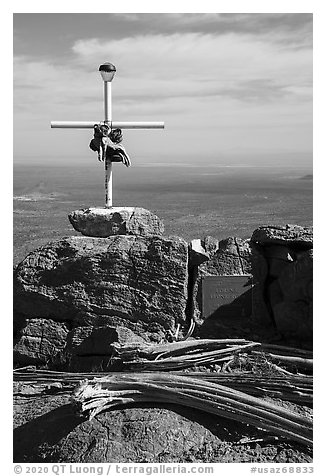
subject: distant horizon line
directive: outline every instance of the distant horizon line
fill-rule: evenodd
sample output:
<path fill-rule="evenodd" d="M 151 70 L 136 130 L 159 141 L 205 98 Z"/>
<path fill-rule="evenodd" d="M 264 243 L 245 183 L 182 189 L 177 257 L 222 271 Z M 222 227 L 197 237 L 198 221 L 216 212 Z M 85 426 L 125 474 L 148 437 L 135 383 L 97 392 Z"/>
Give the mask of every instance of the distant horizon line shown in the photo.
<path fill-rule="evenodd" d="M 275 151 L 271 152 L 265 151 L 261 151 L 253 150 L 255 151 L 237 152 L 225 151 L 221 152 L 217 152 L 213 154 L 205 154 L 207 157 L 212 159 L 217 156 L 220 157 L 254 157 L 256 158 L 260 156 L 292 156 L 296 155 L 313 157 L 313 151 Z M 26 158 L 48 158 L 61 157 L 80 158 L 81 154 L 60 154 L 60 156 L 55 155 L 35 154 L 31 155 L 27 154 L 23 155 L 14 153 L 13 158 L 25 157 Z M 182 158 L 191 157 L 198 157 L 198 153 L 188 154 L 182 154 L 178 151 L 178 157 Z M 153 154 L 143 153 L 136 156 L 137 157 L 152 157 Z M 166 157 L 168 154 L 156 154 L 156 157 Z M 86 158 L 86 154 L 82 156 Z"/>
<path fill-rule="evenodd" d="M 163 168 L 174 168 L 178 167 L 183 168 L 185 167 L 190 168 L 286 168 L 309 169 L 313 170 L 313 164 L 261 164 L 257 163 L 253 164 L 213 164 L 211 163 L 195 164 L 181 162 L 175 163 L 137 163 L 132 164 L 132 168 L 154 167 Z M 94 164 L 84 162 L 80 163 L 72 162 L 49 163 L 39 162 L 17 162 L 12 164 L 14 167 L 23 166 L 28 166 L 61 167 L 76 167 L 76 165 L 83 167 L 93 167 Z"/>

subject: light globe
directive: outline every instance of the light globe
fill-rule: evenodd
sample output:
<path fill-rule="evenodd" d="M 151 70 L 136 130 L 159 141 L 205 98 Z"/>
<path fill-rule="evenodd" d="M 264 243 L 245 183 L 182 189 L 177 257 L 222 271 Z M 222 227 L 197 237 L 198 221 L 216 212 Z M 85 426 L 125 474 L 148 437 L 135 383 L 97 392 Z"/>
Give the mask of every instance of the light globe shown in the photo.
<path fill-rule="evenodd" d="M 102 78 L 104 82 L 110 82 L 113 80 L 116 70 L 115 66 L 112 64 L 108 62 L 107 63 L 101 64 L 99 68 Z"/>

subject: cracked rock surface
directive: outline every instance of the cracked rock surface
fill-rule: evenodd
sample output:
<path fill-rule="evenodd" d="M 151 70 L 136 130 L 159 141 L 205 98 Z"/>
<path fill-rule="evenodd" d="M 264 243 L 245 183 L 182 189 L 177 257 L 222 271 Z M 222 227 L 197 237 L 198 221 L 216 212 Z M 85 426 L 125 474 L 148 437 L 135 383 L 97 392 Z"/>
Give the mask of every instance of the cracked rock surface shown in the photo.
<path fill-rule="evenodd" d="M 42 319 L 42 328 L 45 324 L 43 320 L 50 320 L 58 323 L 65 323 L 70 329 L 82 326 L 104 327 L 122 325 L 146 340 L 154 341 L 167 339 L 170 334 L 175 332 L 176 324 L 184 324 L 187 298 L 188 260 L 188 245 L 183 239 L 176 237 L 147 237 L 119 235 L 107 238 L 71 237 L 50 243 L 30 253 L 17 267 L 14 274 L 14 300 L 15 314 L 21 326 L 24 319 Z M 31 335 L 23 328 L 19 330 L 21 337 Z"/>
<path fill-rule="evenodd" d="M 129 408 L 121 408 L 102 413 L 90 421 L 76 415 L 69 401 L 69 394 L 39 395 L 36 390 L 23 385 L 19 393 L 14 393 L 14 462 L 67 463 L 185 463 L 253 462 L 296 463 L 312 462 L 312 451 L 298 444 L 276 441 L 259 443 L 259 439 L 266 437 L 265 433 L 247 425 L 217 417 L 189 408 L 166 404 L 166 409 L 158 405 L 145 405 Z M 258 439 L 258 443 L 248 444 L 240 442 Z"/>
<path fill-rule="evenodd" d="M 14 343 L 14 361 L 19 362 L 24 365 L 45 363 L 52 358 L 65 347 L 68 330 L 65 324 L 60 322 L 56 322 L 51 319 L 41 319 L 36 318 L 32 319 L 27 319 L 24 326 L 19 334 L 19 336 Z"/>
<path fill-rule="evenodd" d="M 76 230 L 86 236 L 97 237 L 106 237 L 114 235 L 139 235 L 143 236 L 162 235 L 164 231 L 164 226 L 162 221 L 153 213 L 146 209 L 138 207 L 120 207 L 102 208 L 98 207 L 94 208 L 82 209 L 71 212 L 68 216 L 70 222 Z"/>

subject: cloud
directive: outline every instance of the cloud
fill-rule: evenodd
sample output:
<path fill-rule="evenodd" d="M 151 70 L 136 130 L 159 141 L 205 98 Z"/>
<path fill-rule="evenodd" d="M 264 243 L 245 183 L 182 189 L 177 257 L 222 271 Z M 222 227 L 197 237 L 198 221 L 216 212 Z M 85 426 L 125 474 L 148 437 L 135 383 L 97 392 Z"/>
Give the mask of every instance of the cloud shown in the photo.
<path fill-rule="evenodd" d="M 217 13 L 163 13 L 159 14 L 143 13 L 117 13 L 112 15 L 116 19 L 123 20 L 131 22 L 143 22 L 150 23 L 152 27 L 156 24 L 160 24 L 160 29 L 168 26 L 175 25 L 179 27 L 186 25 L 206 25 L 221 19 L 221 14 Z"/>
<path fill-rule="evenodd" d="M 260 147 L 269 150 L 281 149 L 306 150 L 311 147 L 311 111 L 312 55 L 310 46 L 293 47 L 293 32 L 289 26 L 291 41 L 287 45 L 284 29 L 271 35 L 265 33 L 255 34 L 246 32 L 219 34 L 193 32 L 164 34 L 145 34 L 132 37 L 77 39 L 71 47 L 72 57 L 54 61 L 38 61 L 26 56 L 20 56 L 15 59 L 15 106 L 18 135 L 22 142 L 27 130 L 35 137 L 40 130 L 53 149 L 59 150 L 58 136 L 62 141 L 65 133 L 49 131 L 49 120 L 99 120 L 103 113 L 102 84 L 100 76 L 97 72 L 98 65 L 107 60 L 117 65 L 117 73 L 113 83 L 113 117 L 120 120 L 165 120 L 167 125 L 164 137 L 154 132 L 146 143 L 147 153 L 154 153 L 158 146 L 168 154 L 182 149 L 183 153 L 208 152 L 212 154 L 217 150 L 226 150 L 236 144 L 243 148 Z M 144 146 L 142 132 L 128 132 L 128 136 L 135 151 L 140 153 Z M 203 139 L 199 142 L 193 143 L 194 130 Z M 72 138 L 72 145 L 78 152 L 78 143 Z M 235 23 L 239 20 L 235 17 L 226 21 Z M 190 18 L 182 16 L 180 20 L 189 22 Z M 28 137 L 29 144 L 33 144 L 33 139 Z M 81 138 L 82 134 L 76 133 L 75 137 Z M 203 23 L 211 20 L 202 18 Z"/>
<path fill-rule="evenodd" d="M 311 86 L 311 73 L 312 57 L 310 49 L 296 50 L 284 48 L 266 38 L 262 40 L 251 35 L 241 34 L 230 34 L 219 36 L 208 34 L 189 33 L 185 34 L 159 35 L 148 35 L 116 40 L 102 41 L 98 39 L 78 40 L 73 47 L 77 63 L 81 66 L 87 67 L 91 64 L 97 64 L 106 58 L 117 65 L 120 84 L 125 94 L 129 96 L 137 80 L 138 94 L 156 95 L 159 90 L 165 95 L 207 95 L 208 90 L 213 95 L 224 94 L 228 91 L 241 91 L 246 100 L 246 88 L 242 86 L 247 82 L 268 81 L 276 90 L 290 86 Z"/>
<path fill-rule="evenodd" d="M 312 46 L 312 27 L 313 15 L 305 13 L 163 13 L 159 14 L 141 13 L 129 13 L 127 14 L 113 14 L 112 16 L 123 30 L 126 24 L 132 29 L 132 36 L 139 32 L 172 34 L 178 32 L 184 33 L 189 32 L 194 32 L 210 34 L 217 36 L 224 35 L 229 33 L 244 34 L 251 34 L 257 36 L 268 36 L 278 42 L 283 42 L 301 47 Z"/>

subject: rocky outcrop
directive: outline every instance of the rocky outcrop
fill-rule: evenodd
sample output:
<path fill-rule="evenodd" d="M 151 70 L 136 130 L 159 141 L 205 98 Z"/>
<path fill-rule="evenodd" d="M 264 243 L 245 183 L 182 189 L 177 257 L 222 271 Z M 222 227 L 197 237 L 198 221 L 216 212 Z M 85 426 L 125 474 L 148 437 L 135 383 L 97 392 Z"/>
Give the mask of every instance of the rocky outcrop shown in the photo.
<path fill-rule="evenodd" d="M 97 237 L 108 237 L 114 235 L 139 235 L 143 236 L 162 235 L 164 231 L 164 226 L 162 221 L 153 213 L 143 208 L 135 207 L 113 207 L 111 208 L 92 208 L 73 211 L 68 216 L 70 222 L 76 230 L 86 236 Z"/>
<path fill-rule="evenodd" d="M 31 389 L 25 386 L 15 393 L 14 401 L 13 462 L 18 463 L 113 463 L 235 463 L 247 462 L 302 463 L 312 462 L 311 450 L 287 441 L 281 442 L 272 440 L 268 444 L 264 443 L 265 433 L 247 425 L 185 407 L 168 405 L 161 409 L 159 405 L 144 404 L 135 408 L 115 409 L 99 415 L 87 422 L 77 415 L 70 403 L 70 395 L 62 392 L 54 394 L 33 394 Z M 254 447 L 247 441 L 263 439 L 263 444 L 255 443 Z M 304 415 L 310 417 L 311 411 L 305 406 Z M 292 411 L 298 411 L 295 406 Z"/>
<path fill-rule="evenodd" d="M 71 371 L 85 371 L 92 369 L 97 371 L 106 369 L 115 370 L 120 369 L 120 361 L 115 358 L 115 346 L 134 345 L 141 345 L 146 342 L 141 336 L 137 335 L 128 328 L 119 325 L 115 326 L 88 326 L 76 327 L 69 332 L 66 338 L 66 344 L 60 353 L 57 360 Z"/>
<path fill-rule="evenodd" d="M 311 340 L 312 325 L 312 229 L 291 225 L 283 227 L 262 227 L 254 231 L 251 241 L 232 237 L 220 241 L 211 237 L 193 241 L 188 245 L 183 239 L 176 237 L 120 235 L 103 238 L 75 236 L 50 243 L 32 252 L 15 268 L 14 283 L 14 299 L 15 361 L 21 363 L 45 363 L 54 356 L 66 356 L 73 368 L 87 370 L 93 359 L 96 365 L 106 367 L 111 360 L 111 343 L 164 342 L 172 340 L 177 333 L 179 339 L 192 333 L 195 337 L 216 338 L 230 337 L 239 338 L 255 338 L 255 329 L 266 327 L 267 334 L 278 330 L 282 335 Z M 219 309 L 211 311 L 210 305 L 203 306 L 203 285 L 207 293 L 213 294 Z M 196 325 L 193 333 L 193 321 Z"/>
<path fill-rule="evenodd" d="M 195 335 L 206 338 L 237 337 L 247 337 L 257 335 L 265 335 L 280 334 L 287 339 L 298 339 L 302 342 L 311 342 L 312 334 L 312 228 L 293 225 L 285 226 L 264 226 L 254 231 L 251 240 L 242 240 L 238 238 L 230 238 L 221 241 L 214 247 L 208 248 L 204 240 L 193 240 L 190 244 L 189 260 L 190 276 L 190 283 L 193 299 L 188 302 L 188 314 L 193 316 L 196 323 Z M 226 306 L 221 304 L 232 289 L 232 281 L 227 276 L 239 276 L 239 296 Z M 208 294 L 213 294 L 218 306 L 211 315 L 207 315 L 207 308 L 210 309 L 210 303 L 207 299 Z M 241 294 L 241 276 L 249 277 Z M 215 276 L 224 277 L 223 281 L 207 279 Z M 205 298 L 208 303 L 205 310 Z"/>
<path fill-rule="evenodd" d="M 218 242 L 218 248 L 212 248 L 208 250 L 210 253 L 210 259 L 200 266 L 199 273 L 201 275 L 239 275 L 250 274 L 251 270 L 250 255 L 250 247 L 249 240 L 245 240 L 235 237 L 229 237 Z M 207 242 L 212 243 L 212 238 Z"/>
<path fill-rule="evenodd" d="M 14 429 L 13 460 L 18 463 L 26 462 L 103 463 L 112 462 L 125 463 L 129 462 L 136 463 L 197 461 L 191 459 L 192 454 L 199 456 L 201 452 L 205 454 L 207 449 L 219 445 L 221 441 L 219 437 L 228 437 L 230 433 L 230 425 L 228 421 L 217 422 L 211 415 L 185 408 L 169 405 L 165 408 L 144 404 L 140 407 L 113 410 L 100 414 L 90 421 L 86 421 L 76 415 L 74 409 L 70 404 L 68 396 L 43 396 L 42 401 L 36 396 L 33 400 L 33 408 L 31 408 L 30 400 L 26 398 L 19 402 L 18 412 L 23 408 L 21 415 L 16 415 L 19 425 Z M 233 428 L 242 429 L 238 422 Z M 218 428 L 220 435 L 215 435 Z"/>
<path fill-rule="evenodd" d="M 278 299 L 271 299 L 271 306 L 277 327 L 281 333 L 300 337 L 306 340 L 312 340 L 313 324 L 313 254 L 312 250 L 308 250 L 298 255 L 297 260 L 284 267 L 274 282 L 278 284 Z"/>
<path fill-rule="evenodd" d="M 186 297 L 187 273 L 187 244 L 180 238 L 174 238 L 123 236 L 118 236 L 105 239 L 85 237 L 72 237 L 50 243 L 29 254 L 18 266 L 15 273 L 14 288 L 14 295 L 15 308 L 26 315 L 46 317 L 59 321 L 67 320 L 77 322 L 82 316 L 90 325 L 94 316 L 117 316 L 129 321 L 139 321 L 149 324 L 155 322 L 167 330 L 174 328 L 176 322 L 183 322 Z"/>
<path fill-rule="evenodd" d="M 114 353 L 119 346 L 170 341 L 180 323 L 179 337 L 185 334 L 190 318 L 196 321 L 195 337 L 213 338 L 234 337 L 262 340 L 262 327 L 271 336 L 267 324 L 273 319 L 281 335 L 311 342 L 312 332 L 312 229 L 297 226 L 277 227 L 262 227 L 254 232 L 251 241 L 232 237 L 219 241 L 211 237 L 193 241 L 188 245 L 182 238 L 158 236 L 163 231 L 160 225 L 134 226 L 132 215 L 122 216 L 120 212 L 104 224 L 96 225 L 98 232 L 116 235 L 105 237 L 75 236 L 50 243 L 32 252 L 14 269 L 14 362 L 20 365 L 37 364 L 63 364 L 64 370 L 81 371 L 120 370 Z M 223 462 L 270 461 L 281 462 L 311 462 L 311 455 L 304 455 L 294 449 L 290 456 L 280 450 L 279 443 L 254 450 L 248 448 L 239 456 L 239 442 L 244 436 L 254 440 L 263 436 L 260 431 L 238 422 L 231 422 L 192 409 L 169 405 L 165 408 L 144 403 L 136 407 L 115 409 L 98 415 L 90 421 L 82 420 L 70 403 L 70 395 L 54 394 L 55 388 L 45 388 L 41 397 L 27 398 L 16 393 L 16 409 L 20 421 L 14 431 L 14 462 L 114 463 L 207 462 Z M 202 281 L 205 277 L 239 277 L 252 285 L 252 315 L 248 318 L 240 313 L 221 319 L 219 313 L 203 318 Z M 86 234 L 93 232 L 87 223 L 80 225 Z M 224 290 L 220 288 L 213 291 L 220 295 Z"/>
<path fill-rule="evenodd" d="M 298 339 L 305 342 L 312 342 L 312 336 L 313 324 L 312 320 L 313 284 L 313 255 L 312 251 L 313 241 L 313 234 L 312 227 L 301 227 L 294 224 L 281 227 L 262 227 L 254 231 L 251 241 L 253 252 L 256 258 L 253 263 L 253 279 L 257 283 L 256 291 L 274 322 L 276 328 L 285 337 Z"/>
<path fill-rule="evenodd" d="M 65 350 L 71 355 L 85 356 L 100 355 L 108 355 L 111 344 L 118 343 L 121 345 L 142 344 L 145 342 L 143 338 L 134 334 L 130 329 L 120 326 L 115 327 L 109 326 L 96 327 L 90 326 L 73 328 L 68 334 L 66 340 L 66 346 Z"/>
<path fill-rule="evenodd" d="M 260 227 L 254 231 L 251 239 L 253 243 L 263 246 L 274 245 L 281 245 L 290 246 L 294 248 L 309 249 L 313 247 L 313 234 L 312 227 L 303 227 L 301 226 L 288 224 L 283 226 L 264 226 Z"/>
<path fill-rule="evenodd" d="M 66 323 L 70 329 L 78 327 L 104 327 L 121 325 L 139 336 L 155 341 L 168 339 L 175 330 L 177 324 L 184 325 L 187 297 L 188 263 L 188 254 L 187 243 L 180 238 L 147 237 L 119 235 L 107 238 L 71 237 L 50 243 L 30 253 L 16 268 L 14 278 L 14 306 L 21 326 L 22 316 L 28 319 L 46 319 L 59 323 Z"/>
<path fill-rule="evenodd" d="M 25 325 L 19 333 L 14 343 L 14 362 L 24 365 L 35 364 L 45 364 L 55 358 L 65 346 L 68 333 L 67 327 L 64 323 L 56 322 L 51 319 L 41 319 L 35 318 L 33 319 L 27 319 Z"/>
<path fill-rule="evenodd" d="M 243 240 L 239 238 L 232 237 L 219 241 L 210 237 L 206 237 L 201 244 L 202 250 L 199 255 L 199 249 L 197 244 L 197 253 L 190 253 L 190 261 L 189 266 L 193 274 L 193 288 L 192 314 L 198 328 L 204 323 L 202 295 L 203 278 L 209 276 L 221 276 L 250 275 L 251 268 L 249 240 Z M 205 257 L 200 264 L 199 260 L 199 256 Z"/>
<path fill-rule="evenodd" d="M 86 421 L 79 425 L 57 444 L 55 461 L 75 463 L 85 462 L 89 463 L 93 462 L 102 463 L 109 461 L 113 463 L 142 462 L 163 462 L 182 461 L 185 454 L 192 451 L 197 452 L 199 448 L 203 449 L 206 445 L 219 444 L 219 439 L 194 419 L 187 418 L 175 412 L 165 408 L 143 408 L 130 408 L 123 410 L 115 410 L 101 414 L 92 421 Z M 186 411 L 186 415 L 190 416 L 190 412 Z M 207 416 L 203 417 L 208 420 Z"/>

